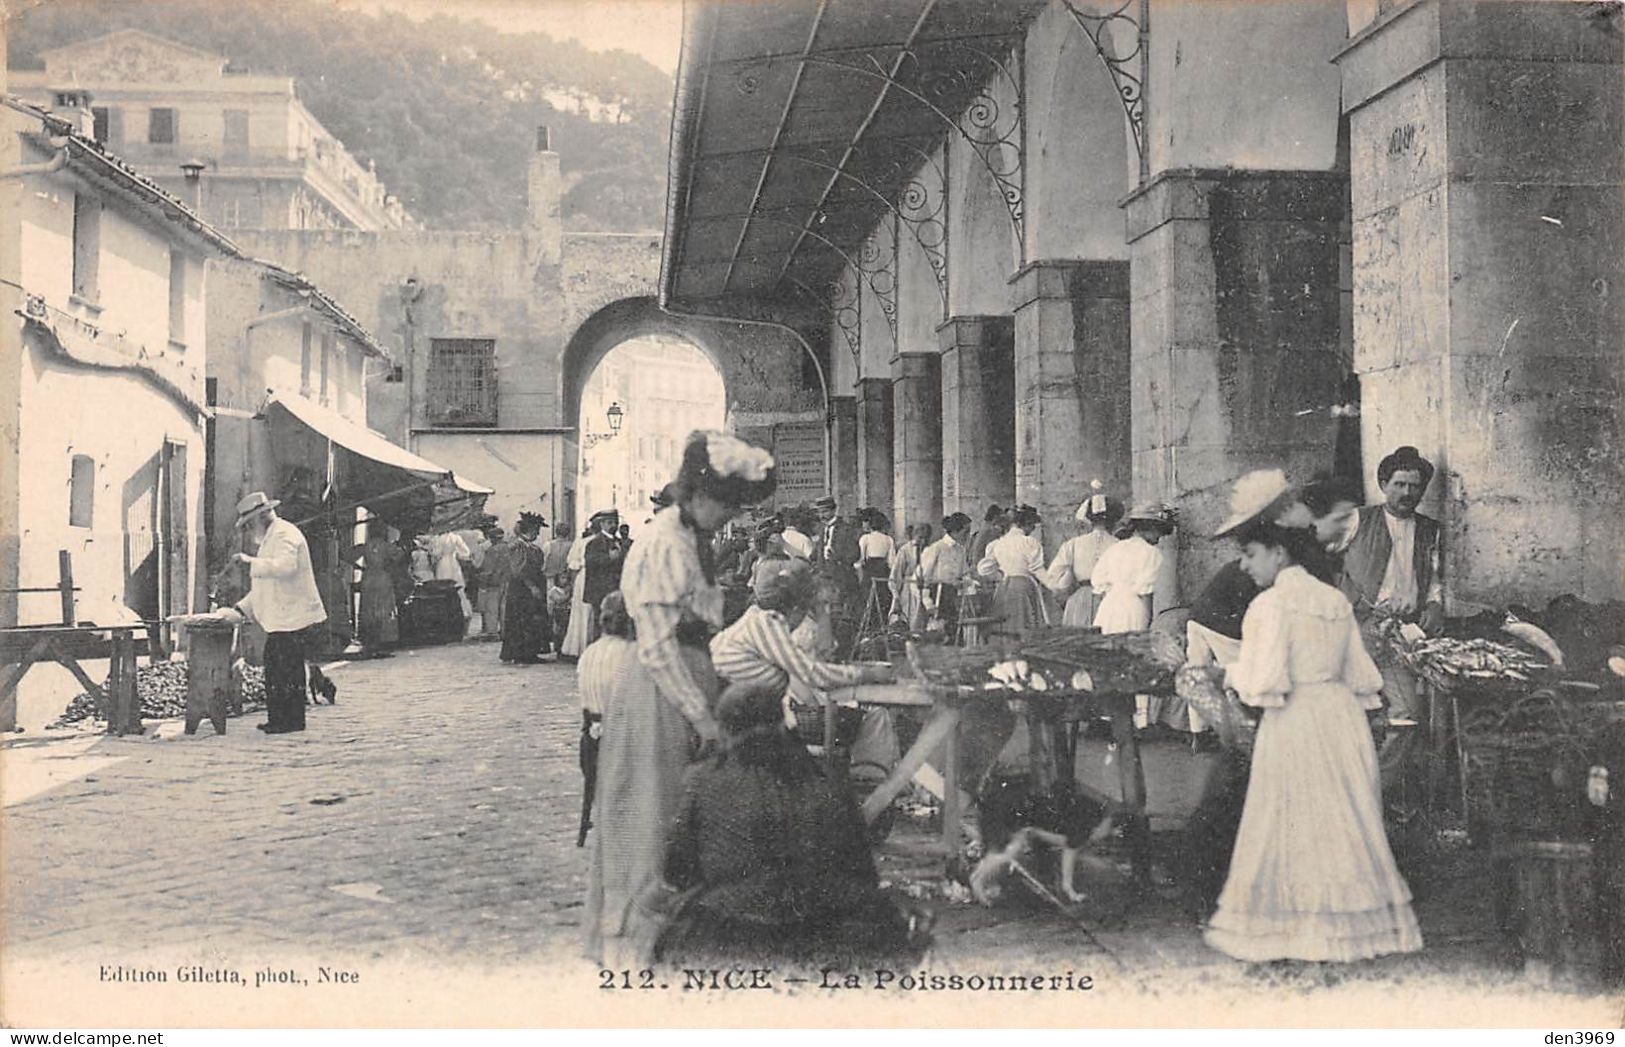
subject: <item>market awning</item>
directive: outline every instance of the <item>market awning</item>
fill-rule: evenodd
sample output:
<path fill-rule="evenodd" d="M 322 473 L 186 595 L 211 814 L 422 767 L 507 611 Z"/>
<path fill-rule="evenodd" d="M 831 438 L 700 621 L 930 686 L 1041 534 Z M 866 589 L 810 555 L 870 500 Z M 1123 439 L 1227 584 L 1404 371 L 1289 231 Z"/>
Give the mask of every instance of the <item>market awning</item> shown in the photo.
<path fill-rule="evenodd" d="M 281 465 L 327 461 L 331 489 L 326 500 L 330 511 L 364 507 L 393 525 L 414 530 L 443 530 L 468 525 L 479 515 L 492 491 L 401 447 L 329 409 L 296 394 L 275 393 L 264 410 L 270 426 L 273 453 Z"/>
<path fill-rule="evenodd" d="M 1010 58 L 1023 26 L 1043 0 L 783 0 L 760 4 L 717 2 L 688 4 L 674 115 L 662 289 L 662 303 L 675 308 L 824 295 L 842 266 L 861 262 L 862 243 L 877 223 L 890 217 L 915 225 L 941 220 L 930 192 L 921 193 L 915 174 L 950 136 L 973 146 L 995 178 L 1019 162 L 1020 124 L 1013 99 L 1000 100 L 1000 80 L 1016 83 Z M 1001 184 L 1011 206 L 1019 209 L 1019 183 Z M 941 230 L 918 229 L 927 240 Z"/>

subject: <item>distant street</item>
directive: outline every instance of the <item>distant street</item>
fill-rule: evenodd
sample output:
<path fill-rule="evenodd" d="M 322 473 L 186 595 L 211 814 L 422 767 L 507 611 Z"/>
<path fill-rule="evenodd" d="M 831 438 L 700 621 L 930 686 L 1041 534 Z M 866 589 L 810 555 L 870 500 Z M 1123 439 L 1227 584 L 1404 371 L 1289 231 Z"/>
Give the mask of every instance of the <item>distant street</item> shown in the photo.
<path fill-rule="evenodd" d="M 592 966 L 575 958 L 588 860 L 574 845 L 580 797 L 576 755 L 578 715 L 572 668 L 545 665 L 527 669 L 500 666 L 493 646 L 470 644 L 423 650 L 337 668 L 338 705 L 311 710 L 306 734 L 272 739 L 253 729 L 257 715 L 230 721 L 228 735 L 185 738 L 174 721 L 153 725 L 148 738 L 104 739 L 66 732 L 27 733 L 7 743 L 5 822 L 8 1021 L 65 984 L 96 984 L 98 1001 L 128 1000 L 131 1011 L 223 1020 L 294 1013 L 343 1024 L 347 998 L 376 1021 L 381 968 L 441 971 L 432 984 L 452 985 L 452 974 L 546 970 L 547 982 L 493 998 L 485 1017 L 537 1024 L 566 1020 L 550 999 L 589 1022 L 606 995 Z M 1149 903 L 1101 938 L 1125 965 L 1121 974 L 1055 913 L 942 903 L 932 972 L 1011 970 L 1092 973 L 1097 987 L 1064 1003 L 1077 1021 L 1178 1023 L 1175 1012 L 1112 1008 L 1152 993 L 1165 1000 L 1211 999 L 1254 1021 L 1299 1002 L 1423 991 L 1462 995 L 1462 1022 L 1502 1020 L 1533 1006 L 1552 1024 L 1601 1024 L 1608 1007 L 1599 997 L 1541 991 L 1487 964 L 1475 913 L 1419 904 L 1431 948 L 1423 956 L 1349 968 L 1328 988 L 1311 976 L 1256 976 L 1201 946 L 1198 931 L 1164 903 Z M 341 958 L 365 980 L 357 995 L 285 995 L 319 990 L 271 986 L 256 992 L 174 984 L 181 961 L 252 973 L 298 966 L 301 979 L 318 977 L 304 959 Z M 895 993 L 846 997 L 900 1006 L 917 1021 L 942 1020 L 945 1006 L 968 1008 L 966 1020 L 1022 1021 L 1021 1011 L 976 1015 L 974 995 Z M 881 876 L 899 882 L 937 867 L 915 847 L 925 830 L 904 825 L 881 852 Z M 433 999 L 384 993 L 401 1021 L 482 1023 L 481 1015 L 442 1013 Z M 149 959 L 168 973 L 167 985 L 124 984 L 120 968 L 145 969 Z M 616 996 L 617 1006 L 664 1006 L 689 995 Z M 1062 1007 L 1062 998 L 1047 994 L 1033 1006 Z M 223 999 L 243 1010 L 208 1010 Z M 833 998 L 804 990 L 796 1000 Z M 50 1008 L 74 1007 L 72 993 Z"/>

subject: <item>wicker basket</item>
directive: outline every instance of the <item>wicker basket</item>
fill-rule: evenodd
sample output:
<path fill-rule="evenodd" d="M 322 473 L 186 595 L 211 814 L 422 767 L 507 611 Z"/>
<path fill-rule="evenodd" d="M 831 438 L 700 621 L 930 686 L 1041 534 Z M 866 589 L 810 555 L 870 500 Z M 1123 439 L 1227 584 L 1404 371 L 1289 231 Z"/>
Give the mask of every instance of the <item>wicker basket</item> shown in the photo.
<path fill-rule="evenodd" d="M 1612 722 L 1625 720 L 1625 703 L 1608 700 L 1577 700 L 1553 688 L 1543 688 L 1499 706 L 1482 706 L 1463 712 L 1460 729 L 1470 833 L 1476 838 L 1523 839 L 1574 838 L 1580 831 L 1585 799 L 1585 774 L 1595 742 Z"/>
<path fill-rule="evenodd" d="M 825 742 L 825 725 L 826 705 L 793 703 L 791 707 L 797 722 L 793 733 L 804 745 L 823 746 Z M 842 747 L 850 747 L 857 738 L 864 712 L 858 708 L 836 706 L 836 745 Z"/>

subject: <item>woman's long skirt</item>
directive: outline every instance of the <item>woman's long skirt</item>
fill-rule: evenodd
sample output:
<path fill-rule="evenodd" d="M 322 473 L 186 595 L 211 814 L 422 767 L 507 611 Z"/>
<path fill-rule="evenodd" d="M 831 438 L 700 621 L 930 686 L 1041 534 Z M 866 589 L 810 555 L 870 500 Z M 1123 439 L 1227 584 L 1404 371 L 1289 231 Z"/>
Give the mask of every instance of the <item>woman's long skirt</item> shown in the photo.
<path fill-rule="evenodd" d="M 1082 580 L 1079 587 L 1068 599 L 1063 609 L 1062 624 L 1066 626 L 1087 627 L 1093 626 L 1098 603 L 1088 581 Z"/>
<path fill-rule="evenodd" d="M 1038 585 L 1030 576 L 1014 576 L 1001 579 L 993 593 L 991 614 L 1000 620 L 993 625 L 993 632 L 1007 636 L 1023 636 L 1032 629 L 1047 624 Z"/>
<path fill-rule="evenodd" d="M 370 650 L 381 649 L 397 643 L 399 639 L 398 610 L 394 581 L 387 573 L 377 570 L 363 570 L 358 628 L 360 642 L 364 648 Z"/>
<path fill-rule="evenodd" d="M 605 702 L 592 821 L 591 860 L 585 915 L 587 956 L 603 964 L 642 963 L 653 934 L 633 917 L 634 904 L 644 889 L 662 875 L 668 829 L 680 804 L 683 775 L 698 745 L 698 737 L 681 711 L 660 692 L 637 656 L 625 658 Z M 706 651 L 684 647 L 682 656 L 694 680 L 713 702 L 718 692 L 718 682 Z"/>
<path fill-rule="evenodd" d="M 566 657 L 578 658 L 585 649 L 598 635 L 595 609 L 584 600 L 585 569 L 576 572 L 573 584 L 569 624 L 560 648 L 560 654 Z"/>
<path fill-rule="evenodd" d="M 1258 730 L 1244 808 L 1226 883 L 1206 932 L 1207 943 L 1233 957 L 1254 962 L 1284 959 L 1343 962 L 1420 949 L 1423 944 L 1406 885 L 1392 857 L 1384 827 L 1376 755 L 1363 709 L 1344 684 L 1332 682 L 1297 686 L 1283 706 L 1266 710 Z"/>
<path fill-rule="evenodd" d="M 508 583 L 503 598 L 504 618 L 501 629 L 502 639 L 499 657 L 501 661 L 523 664 L 536 662 L 540 654 L 551 648 L 551 625 L 544 600 L 537 598 L 523 581 L 517 579 Z"/>

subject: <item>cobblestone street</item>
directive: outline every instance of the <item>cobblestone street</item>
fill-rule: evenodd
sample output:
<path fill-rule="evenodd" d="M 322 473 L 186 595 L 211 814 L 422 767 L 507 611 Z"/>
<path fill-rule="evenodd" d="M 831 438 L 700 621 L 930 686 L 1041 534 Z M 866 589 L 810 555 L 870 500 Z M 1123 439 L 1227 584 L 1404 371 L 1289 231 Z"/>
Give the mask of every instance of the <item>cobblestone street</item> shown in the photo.
<path fill-rule="evenodd" d="M 587 861 L 574 844 L 581 792 L 576 760 L 578 709 L 571 667 L 502 667 L 492 646 L 470 643 L 337 667 L 338 705 L 312 708 L 305 734 L 270 738 L 253 729 L 257 715 L 231 721 L 228 735 L 184 737 L 177 722 L 150 723 L 147 737 L 115 739 L 62 731 L 18 735 L 5 748 L 5 1022 L 111 1022 L 345 1024 L 632 1022 L 658 1012 L 668 1021 L 722 1020 L 684 993 L 610 994 L 599 990 L 597 973 L 576 955 Z M 1504 1024 L 1523 1014 L 1546 1025 L 1617 1024 L 1618 1004 L 1594 995 L 1540 989 L 1486 966 L 1440 932 L 1450 914 L 1419 905 L 1432 948 L 1420 958 L 1357 967 L 1338 985 L 1262 982 L 1202 946 L 1196 929 L 1163 911 L 1141 912 L 1103 938 L 1125 965 L 1119 975 L 1053 913 L 1015 914 L 956 904 L 943 908 L 932 970 L 1094 973 L 1092 993 L 982 1000 L 966 993 L 865 995 L 864 1005 L 897 1006 L 897 1019 L 916 1022 L 1257 1023 L 1298 1002 L 1394 1005 L 1427 997 L 1429 1021 Z M 252 983 L 255 970 L 298 967 L 299 984 L 235 993 L 176 982 L 177 963 L 232 968 Z M 851 1024 L 869 1016 L 811 989 L 773 1002 L 778 1019 Z M 318 996 L 316 964 L 340 963 L 361 972 L 362 986 Z M 882 875 L 896 879 L 910 860 L 893 841 L 882 853 Z M 130 984 L 119 968 L 168 970 L 165 984 Z M 730 1021 L 769 1001 L 758 995 L 728 998 Z M 1188 1016 L 1183 1005 L 1197 998 L 1214 1001 Z"/>

